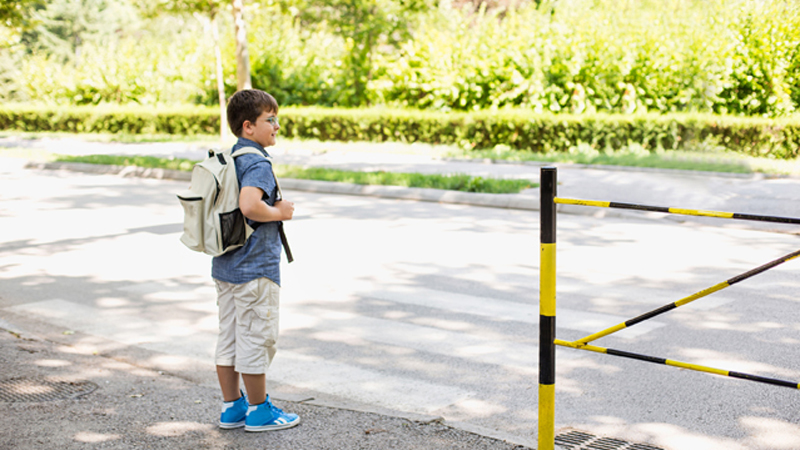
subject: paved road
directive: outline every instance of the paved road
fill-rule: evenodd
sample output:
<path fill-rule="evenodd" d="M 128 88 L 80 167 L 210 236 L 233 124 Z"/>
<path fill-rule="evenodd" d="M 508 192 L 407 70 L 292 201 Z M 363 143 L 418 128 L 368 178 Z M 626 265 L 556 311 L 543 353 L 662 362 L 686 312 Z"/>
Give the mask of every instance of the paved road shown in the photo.
<path fill-rule="evenodd" d="M 297 262 L 284 267 L 281 350 L 270 373 L 272 392 L 288 396 L 313 396 L 444 418 L 457 426 L 515 437 L 515 443 L 535 442 L 538 335 L 538 217 L 535 212 L 297 192 L 285 193 L 297 203 L 296 219 L 287 225 Z M 2 162 L 0 224 L 0 311 L 5 321 L 28 320 L 52 324 L 72 333 L 73 344 L 211 385 L 215 382 L 209 367 L 216 327 L 214 296 L 207 257 L 187 251 L 179 242 L 181 212 L 172 194 L 186 183 L 21 169 L 21 164 Z M 675 449 L 800 449 L 800 433 L 797 391 L 571 350 L 558 351 L 556 425 L 561 430 L 570 428 Z M 563 215 L 559 216 L 558 337 L 571 340 L 686 296 L 797 249 L 798 236 L 730 228 L 687 226 L 672 222 Z M 599 345 L 800 382 L 800 360 L 797 353 L 800 313 L 796 307 L 800 278 L 794 261 L 693 304 L 599 341 Z"/>

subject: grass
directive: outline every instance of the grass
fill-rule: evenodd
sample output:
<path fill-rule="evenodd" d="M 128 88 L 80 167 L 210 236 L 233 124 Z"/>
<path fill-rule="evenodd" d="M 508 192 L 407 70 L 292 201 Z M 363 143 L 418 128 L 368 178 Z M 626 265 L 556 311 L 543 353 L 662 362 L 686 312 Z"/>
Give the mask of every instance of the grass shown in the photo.
<path fill-rule="evenodd" d="M 497 155 L 496 151 L 478 151 L 473 157 L 493 160 L 547 162 L 592 165 L 603 165 L 653 168 L 731 173 L 753 173 L 752 168 L 744 162 L 722 154 L 711 154 L 682 151 L 673 151 L 662 153 L 632 154 L 625 152 L 600 152 L 592 154 L 553 153 L 532 155 L 515 153 Z"/>
<path fill-rule="evenodd" d="M 70 155 L 55 155 L 53 160 L 59 162 L 68 162 L 104 165 L 135 166 L 145 168 L 157 168 L 190 172 L 197 161 L 187 159 L 175 158 L 164 158 L 148 156 L 127 156 L 105 155 L 99 155 L 72 156 Z"/>
<path fill-rule="evenodd" d="M 538 154 L 522 152 L 501 146 L 491 150 L 480 150 L 462 151 L 457 149 L 449 151 L 448 156 L 458 158 L 471 158 L 506 161 L 529 162 L 544 162 L 655 168 L 742 174 L 763 173 L 769 175 L 800 175 L 800 161 L 748 156 L 728 151 L 722 147 L 699 144 L 691 150 L 663 150 L 649 151 L 636 143 L 615 151 L 600 151 L 584 143 L 571 148 L 569 152 Z"/>
<path fill-rule="evenodd" d="M 606 165 L 747 174 L 762 173 L 769 175 L 791 175 L 800 176 L 800 161 L 747 156 L 728 151 L 722 147 L 707 143 L 698 143 L 688 150 L 650 151 L 635 143 L 615 151 L 598 150 L 586 144 L 575 145 L 567 152 L 541 154 L 522 151 L 503 146 L 486 150 L 462 150 L 454 146 L 421 144 L 354 142 L 333 142 L 309 140 L 281 140 L 280 146 L 290 151 L 295 149 L 317 153 L 329 151 L 374 151 L 405 154 L 422 154 L 435 157 L 526 162 L 548 162 L 566 164 Z M 148 135 L 86 134 L 54 133 L 28 133 L 12 131 L 0 131 L 0 138 L 14 137 L 23 139 L 70 138 L 98 142 L 142 143 L 155 142 L 181 142 L 210 147 L 220 147 L 219 136 L 207 135 L 194 136 Z M 170 160 L 162 162 L 165 166 L 179 164 Z M 0 154 L 8 154 L 8 149 L 0 149 Z M 231 143 L 226 141 L 224 147 Z"/>
<path fill-rule="evenodd" d="M 538 184 L 527 180 L 511 179 L 501 179 L 477 177 L 463 174 L 442 175 L 436 174 L 400 173 L 380 171 L 372 172 L 362 172 L 348 171 L 320 168 L 306 168 L 295 166 L 279 166 L 276 173 L 279 177 L 290 178 L 342 182 L 363 185 L 385 185 L 452 190 L 466 192 L 491 193 L 518 193 L 522 190 L 538 186 Z"/>
<path fill-rule="evenodd" d="M 384 185 L 427 188 L 483 193 L 518 193 L 522 190 L 538 186 L 538 184 L 527 180 L 483 178 L 460 174 L 449 175 L 410 173 L 399 173 L 379 171 L 375 172 L 361 172 L 319 168 L 307 168 L 289 165 L 276 166 L 276 176 L 283 178 L 288 178 L 351 183 L 363 185 Z M 186 171 L 190 172 L 196 161 L 185 159 L 138 156 L 93 155 L 79 156 L 58 155 L 54 161 L 110 165 L 136 166 L 147 168 L 159 168 Z"/>

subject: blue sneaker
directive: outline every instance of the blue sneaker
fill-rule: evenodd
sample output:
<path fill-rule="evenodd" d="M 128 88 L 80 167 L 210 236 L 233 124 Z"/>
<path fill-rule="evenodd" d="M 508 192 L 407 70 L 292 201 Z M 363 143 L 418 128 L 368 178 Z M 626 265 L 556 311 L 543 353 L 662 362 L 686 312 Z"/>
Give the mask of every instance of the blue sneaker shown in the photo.
<path fill-rule="evenodd" d="M 248 404 L 247 399 L 243 392 L 240 390 L 241 396 L 238 400 L 230 402 L 223 402 L 222 410 L 219 423 L 219 427 L 223 429 L 233 429 L 245 426 L 245 419 L 247 415 Z"/>
<path fill-rule="evenodd" d="M 252 432 L 256 432 L 287 429 L 295 426 L 300 423 L 300 419 L 297 414 L 287 413 L 276 407 L 271 403 L 268 395 L 265 403 L 258 405 L 252 405 L 248 407 L 245 425 L 245 431 Z"/>

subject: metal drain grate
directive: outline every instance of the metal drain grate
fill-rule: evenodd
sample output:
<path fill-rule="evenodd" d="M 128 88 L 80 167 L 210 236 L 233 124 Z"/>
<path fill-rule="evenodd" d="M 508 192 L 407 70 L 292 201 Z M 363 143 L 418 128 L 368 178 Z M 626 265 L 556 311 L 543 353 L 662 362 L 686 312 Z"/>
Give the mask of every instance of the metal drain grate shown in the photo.
<path fill-rule="evenodd" d="M 5 402 L 36 402 L 76 398 L 77 397 L 91 393 L 99 387 L 96 384 L 89 381 L 55 381 L 38 378 L 15 378 L 17 379 L 0 380 L 0 401 Z"/>
<path fill-rule="evenodd" d="M 570 450 L 664 450 L 661 448 L 646 444 L 635 443 L 631 443 L 617 439 L 596 436 L 588 433 L 577 431 L 570 431 L 559 435 L 555 437 L 555 444 Z"/>

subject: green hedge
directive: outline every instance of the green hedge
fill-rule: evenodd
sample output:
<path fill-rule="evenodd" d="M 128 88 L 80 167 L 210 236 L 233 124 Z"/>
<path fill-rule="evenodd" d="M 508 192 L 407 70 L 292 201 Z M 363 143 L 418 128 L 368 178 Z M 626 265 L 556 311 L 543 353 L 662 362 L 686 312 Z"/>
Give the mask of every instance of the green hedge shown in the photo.
<path fill-rule="evenodd" d="M 420 142 L 434 144 L 454 144 L 469 149 L 487 149 L 501 145 L 533 152 L 565 151 L 579 143 L 588 143 L 600 149 L 609 148 L 617 149 L 636 142 L 650 149 L 694 149 L 701 143 L 719 145 L 747 155 L 791 159 L 800 156 L 800 117 L 776 119 L 689 114 L 649 115 L 560 115 L 538 114 L 516 110 L 485 111 L 474 113 L 443 113 L 387 109 L 284 108 L 280 112 L 283 137 L 340 141 L 379 141 Z M 179 109 L 148 109 L 137 107 L 96 108 L 86 107 L 47 108 L 43 107 L 5 105 L 0 107 L 0 129 L 27 131 L 103 132 L 118 133 L 216 134 L 219 126 L 218 110 L 214 108 L 190 107 Z"/>
<path fill-rule="evenodd" d="M 632 143 L 641 144 L 647 148 L 682 149 L 696 148 L 700 143 L 711 143 L 752 156 L 770 155 L 775 158 L 790 159 L 800 156 L 800 118 L 783 119 L 749 118 L 692 114 L 650 115 L 539 115 L 521 111 L 504 111 L 469 113 L 442 113 L 392 110 L 304 109 L 284 109 L 280 114 L 284 120 L 282 134 L 288 137 L 343 141 L 393 141 L 459 145 L 465 148 L 484 149 L 504 145 L 517 149 L 535 152 L 565 151 L 581 142 L 604 148 L 618 149 Z"/>
<path fill-rule="evenodd" d="M 0 109 L 0 129 L 34 132 L 116 133 L 137 134 L 179 134 L 194 135 L 219 133 L 219 108 L 189 106 L 177 108 L 130 106 L 126 107 L 114 106 L 92 107 L 73 106 L 69 107 L 44 107 L 24 105 L 2 105 Z"/>

